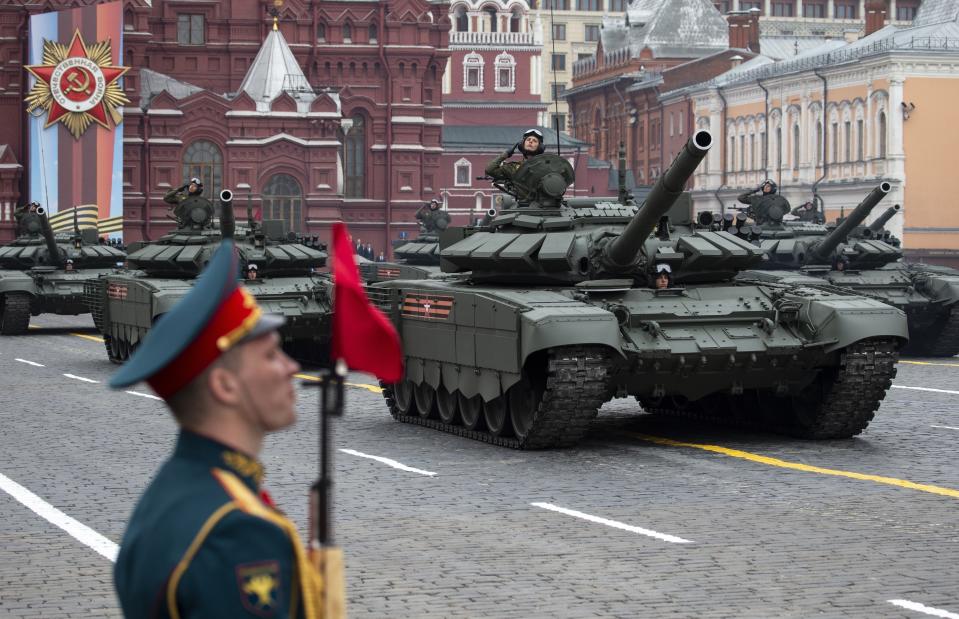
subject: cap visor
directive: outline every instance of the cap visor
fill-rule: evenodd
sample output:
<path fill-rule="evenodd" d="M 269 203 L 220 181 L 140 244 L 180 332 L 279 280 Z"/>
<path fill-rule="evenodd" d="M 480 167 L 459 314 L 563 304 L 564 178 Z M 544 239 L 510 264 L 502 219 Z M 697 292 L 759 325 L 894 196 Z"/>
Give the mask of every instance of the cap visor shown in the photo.
<path fill-rule="evenodd" d="M 273 331 L 277 330 L 285 324 L 286 320 L 284 315 L 264 313 L 260 318 L 248 334 L 241 339 L 240 342 L 246 342 Z"/>

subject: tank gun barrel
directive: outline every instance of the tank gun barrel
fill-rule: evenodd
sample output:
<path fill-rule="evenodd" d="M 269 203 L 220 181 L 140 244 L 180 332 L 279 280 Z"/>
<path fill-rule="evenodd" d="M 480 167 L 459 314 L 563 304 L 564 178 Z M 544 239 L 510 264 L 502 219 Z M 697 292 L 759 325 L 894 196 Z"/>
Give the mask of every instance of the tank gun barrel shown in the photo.
<path fill-rule="evenodd" d="M 846 218 L 828 235 L 809 252 L 809 262 L 828 262 L 828 257 L 832 252 L 848 235 L 851 231 L 863 222 L 874 207 L 891 189 L 891 185 L 887 182 L 883 181 L 866 196 L 847 218 Z"/>
<path fill-rule="evenodd" d="M 48 251 L 48 259 L 51 264 L 61 268 L 62 262 L 59 248 L 56 242 L 54 232 L 51 226 L 45 209 L 39 207 L 35 210 L 41 224 L 41 229 Z"/>
<path fill-rule="evenodd" d="M 645 202 L 621 234 L 607 246 L 606 256 L 613 265 L 626 266 L 632 262 L 645 241 L 652 232 L 662 216 L 666 214 L 677 198 L 681 195 L 687 182 L 712 145 L 712 135 L 707 131 L 697 131 L 680 151 L 667 170 L 659 178 L 651 190 Z"/>
<path fill-rule="evenodd" d="M 220 222 L 220 229 L 222 238 L 233 238 L 235 230 L 235 217 L 232 203 L 233 199 L 233 192 L 227 188 L 221 191 L 219 196 L 221 209 Z"/>
<path fill-rule="evenodd" d="M 875 234 L 879 233 L 885 225 L 897 212 L 901 210 L 901 205 L 897 204 L 890 207 L 881 215 L 868 227 L 871 232 Z"/>

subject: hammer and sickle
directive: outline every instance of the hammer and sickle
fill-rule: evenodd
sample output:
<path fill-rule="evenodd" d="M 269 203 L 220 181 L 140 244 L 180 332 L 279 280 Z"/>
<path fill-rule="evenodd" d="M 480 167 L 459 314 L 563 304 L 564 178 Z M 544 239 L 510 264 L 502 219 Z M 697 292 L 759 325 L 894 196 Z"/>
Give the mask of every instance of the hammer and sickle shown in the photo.
<path fill-rule="evenodd" d="M 65 87 L 64 93 L 76 92 L 86 94 L 90 94 L 90 74 L 84 71 L 74 71 L 67 76 L 67 81 L 73 85 Z M 80 77 L 79 73 L 83 75 L 84 80 L 80 83 Z"/>

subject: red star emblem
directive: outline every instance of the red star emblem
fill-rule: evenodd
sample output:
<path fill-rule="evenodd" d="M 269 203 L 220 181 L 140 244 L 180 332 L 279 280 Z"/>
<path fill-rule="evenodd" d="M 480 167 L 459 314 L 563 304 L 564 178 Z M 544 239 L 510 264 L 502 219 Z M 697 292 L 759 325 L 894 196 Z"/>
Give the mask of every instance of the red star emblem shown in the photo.
<path fill-rule="evenodd" d="M 43 83 L 49 88 L 49 96 L 30 95 L 44 107 L 49 106 L 46 127 L 50 126 L 71 113 L 85 114 L 104 127 L 110 129 L 108 115 L 113 107 L 104 97 L 107 91 L 130 68 L 114 66 L 91 58 L 90 53 L 78 29 L 74 35 L 66 55 L 54 64 L 26 66 L 25 68 L 38 79 L 35 89 Z M 45 45 L 44 56 L 47 57 L 47 46 L 52 43 L 48 41 Z"/>

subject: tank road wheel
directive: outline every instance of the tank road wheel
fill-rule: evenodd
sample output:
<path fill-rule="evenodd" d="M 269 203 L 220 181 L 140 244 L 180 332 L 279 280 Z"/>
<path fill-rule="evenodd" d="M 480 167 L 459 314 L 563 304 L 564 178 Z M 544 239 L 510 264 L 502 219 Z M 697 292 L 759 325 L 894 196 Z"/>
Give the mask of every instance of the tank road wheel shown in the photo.
<path fill-rule="evenodd" d="M 446 387 L 441 385 L 436 394 L 437 409 L 440 420 L 449 425 L 456 425 L 459 421 L 459 407 L 457 394 L 449 392 Z"/>
<path fill-rule="evenodd" d="M 411 381 L 404 379 L 392 386 L 393 397 L 398 414 L 405 415 L 411 413 L 414 406 L 413 393 L 414 387 Z"/>
<path fill-rule="evenodd" d="M 458 402 L 461 416 L 465 427 L 472 430 L 481 429 L 483 424 L 483 402 L 482 397 L 478 394 L 470 398 L 466 398 L 462 393 L 458 393 Z"/>
<path fill-rule="evenodd" d="M 534 388 L 528 379 L 524 376 L 522 380 L 512 386 L 506 394 L 509 401 L 510 419 L 513 431 L 516 437 L 521 440 L 525 439 L 534 422 L 536 412 L 539 405 L 542 390 Z"/>
<path fill-rule="evenodd" d="M 30 295 L 23 293 L 11 292 L 4 295 L 0 302 L 0 335 L 22 335 L 28 331 L 31 313 L 30 304 Z"/>
<path fill-rule="evenodd" d="M 825 371 L 790 402 L 788 424 L 782 429 L 788 433 L 802 438 L 821 439 L 849 438 L 862 432 L 873 418 L 896 372 L 895 365 L 897 359 L 896 344 L 887 340 L 866 340 L 849 346 L 841 354 L 840 367 Z"/>
<path fill-rule="evenodd" d="M 436 392 L 430 384 L 425 381 L 413 387 L 413 392 L 414 400 L 420 416 L 424 418 L 429 418 L 434 416 L 436 405 Z"/>
<path fill-rule="evenodd" d="M 483 415 L 485 423 L 491 434 L 495 436 L 502 436 L 507 433 L 511 426 L 509 416 L 508 401 L 506 395 L 502 395 L 492 400 L 484 402 L 483 407 Z"/>

